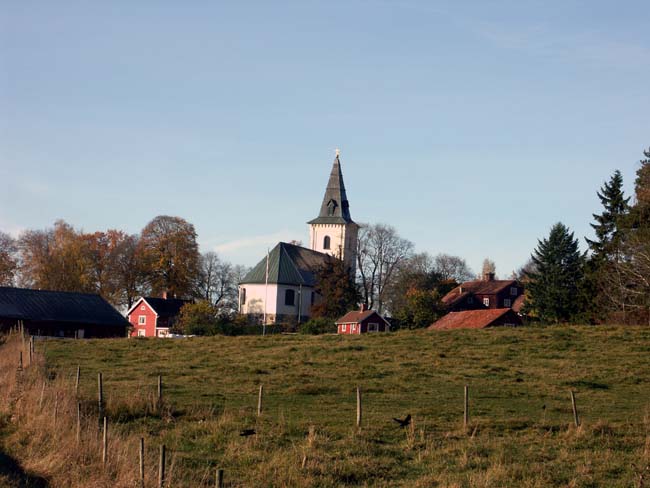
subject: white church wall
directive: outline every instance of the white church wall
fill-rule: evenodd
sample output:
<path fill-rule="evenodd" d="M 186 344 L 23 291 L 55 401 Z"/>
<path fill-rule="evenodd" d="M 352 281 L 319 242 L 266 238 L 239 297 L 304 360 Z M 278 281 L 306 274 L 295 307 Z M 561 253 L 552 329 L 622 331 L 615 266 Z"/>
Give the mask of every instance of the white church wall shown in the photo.
<path fill-rule="evenodd" d="M 277 313 L 278 293 L 277 284 L 269 284 L 267 290 L 267 285 L 263 284 L 244 284 L 240 286 L 240 301 L 242 296 L 242 289 L 246 289 L 246 300 L 241 309 L 241 313 L 257 315 L 263 315 L 265 311 L 264 304 L 266 300 L 267 305 L 266 308 L 266 314 L 274 315 Z"/>
<path fill-rule="evenodd" d="M 280 315 L 294 316 L 298 319 L 298 308 L 300 305 L 301 315 L 303 317 L 310 315 L 311 302 L 311 295 L 313 288 L 305 286 L 301 287 L 297 286 L 281 285 L 277 285 L 277 313 Z M 285 296 L 286 290 L 294 290 L 294 306 L 285 305 Z"/>

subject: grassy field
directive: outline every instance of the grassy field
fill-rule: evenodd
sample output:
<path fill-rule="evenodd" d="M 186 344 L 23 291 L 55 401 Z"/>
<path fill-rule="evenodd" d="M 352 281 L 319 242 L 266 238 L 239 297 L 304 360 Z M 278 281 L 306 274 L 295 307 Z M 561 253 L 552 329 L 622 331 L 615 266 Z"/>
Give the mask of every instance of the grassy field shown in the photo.
<path fill-rule="evenodd" d="M 550 327 L 439 332 L 420 331 L 358 337 L 318 336 L 219 337 L 176 340 L 112 340 L 48 341 L 45 346 L 46 372 L 62 388 L 71 390 L 77 365 L 81 367 L 81 394 L 88 417 L 94 416 L 97 372 L 103 372 L 107 410 L 113 430 L 126 443 L 125 460 L 135 456 L 135 440 L 145 436 L 152 465 L 160 442 L 170 448 L 171 486 L 208 486 L 215 466 L 225 469 L 227 486 L 513 487 L 621 487 L 650 486 L 650 391 L 650 328 L 616 327 Z M 165 405 L 161 412 L 153 407 L 157 374 L 163 376 Z M 463 429 L 463 385 L 470 386 L 470 427 Z M 363 393 L 363 425 L 359 431 L 355 426 L 357 385 Z M 569 390 L 575 390 L 582 427 L 574 428 Z M 256 415 L 258 385 L 264 384 L 264 412 L 259 419 Z M 391 418 L 413 415 L 413 427 L 401 430 Z M 242 428 L 256 428 L 257 435 L 246 438 L 238 436 Z M 18 430 L 12 434 L 14 442 L 27 442 Z M 135 458 L 132 465 L 120 469 L 138 470 Z"/>

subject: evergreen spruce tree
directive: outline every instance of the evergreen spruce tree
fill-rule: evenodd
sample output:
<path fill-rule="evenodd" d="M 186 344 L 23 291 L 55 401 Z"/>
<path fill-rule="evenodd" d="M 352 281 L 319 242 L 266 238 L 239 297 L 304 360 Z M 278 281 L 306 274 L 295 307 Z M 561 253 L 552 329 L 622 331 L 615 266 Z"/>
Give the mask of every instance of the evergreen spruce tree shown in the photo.
<path fill-rule="evenodd" d="M 578 242 L 573 233 L 561 223 L 557 223 L 552 228 L 548 238 L 538 241 L 538 245 L 531 257 L 534 267 L 534 271 L 527 273 L 530 280 L 528 287 L 531 300 L 531 307 L 542 321 L 556 323 L 569 321 L 576 318 L 583 310 L 583 301 L 581 291 L 584 274 L 583 265 L 584 260 L 578 248 Z"/>
<path fill-rule="evenodd" d="M 337 259 L 331 259 L 315 271 L 316 277 L 316 281 L 315 292 L 321 296 L 319 303 L 313 304 L 311 308 L 312 318 L 318 318 L 322 317 L 330 319 L 336 319 L 348 312 L 355 309 L 361 297 L 357 287 L 350 275 L 350 271 L 343 262 Z"/>
<path fill-rule="evenodd" d="M 602 214 L 592 214 L 595 222 L 591 224 L 596 236 L 595 240 L 586 239 L 592 252 L 593 259 L 597 261 L 608 261 L 618 259 L 621 236 L 621 227 L 623 219 L 629 212 L 630 208 L 628 203 L 630 198 L 625 198 L 623 190 L 623 178 L 619 170 L 616 170 L 608 182 L 603 185 L 597 195 L 603 206 Z"/>

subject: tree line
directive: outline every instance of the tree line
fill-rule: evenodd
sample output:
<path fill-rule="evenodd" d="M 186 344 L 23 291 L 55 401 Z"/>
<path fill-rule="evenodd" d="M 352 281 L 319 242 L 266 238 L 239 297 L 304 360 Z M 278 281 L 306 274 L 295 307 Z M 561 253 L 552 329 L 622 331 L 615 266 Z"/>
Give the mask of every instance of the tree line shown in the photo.
<path fill-rule="evenodd" d="M 214 252 L 200 253 L 194 226 L 180 217 L 157 216 L 145 226 L 139 234 L 129 234 L 117 229 L 87 233 L 78 230 L 61 219 L 49 229 L 24 231 L 15 239 L 0 230 L 0 285 L 99 294 L 119 309 L 129 308 L 139 296 L 160 296 L 164 293 L 171 297 L 204 299 L 222 314 L 231 315 L 237 311 L 238 284 L 247 270 L 244 266 L 233 265 L 223 260 Z"/>
<path fill-rule="evenodd" d="M 527 311 L 531 317 L 550 323 L 570 322 L 581 323 L 614 323 L 631 324 L 650 323 L 650 149 L 643 152 L 644 156 L 636 173 L 633 202 L 623 191 L 623 176 L 617 169 L 596 193 L 602 205 L 601 213 L 592 214 L 595 238 L 586 238 L 587 251 L 580 253 L 579 243 L 573 232 L 560 222 L 552 227 L 548 236 L 540 240 L 531 257 L 531 261 L 521 270 L 520 276 L 526 285 L 527 295 Z"/>

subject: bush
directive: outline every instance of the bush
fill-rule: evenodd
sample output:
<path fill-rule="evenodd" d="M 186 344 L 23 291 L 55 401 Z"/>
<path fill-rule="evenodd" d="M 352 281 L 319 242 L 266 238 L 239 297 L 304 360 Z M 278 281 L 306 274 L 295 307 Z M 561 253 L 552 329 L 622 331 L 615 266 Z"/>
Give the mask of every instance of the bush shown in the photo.
<path fill-rule="evenodd" d="M 301 324 L 298 331 L 302 334 L 309 334 L 314 335 L 330 333 L 336 333 L 337 329 L 333 319 L 324 318 L 315 318 Z"/>

